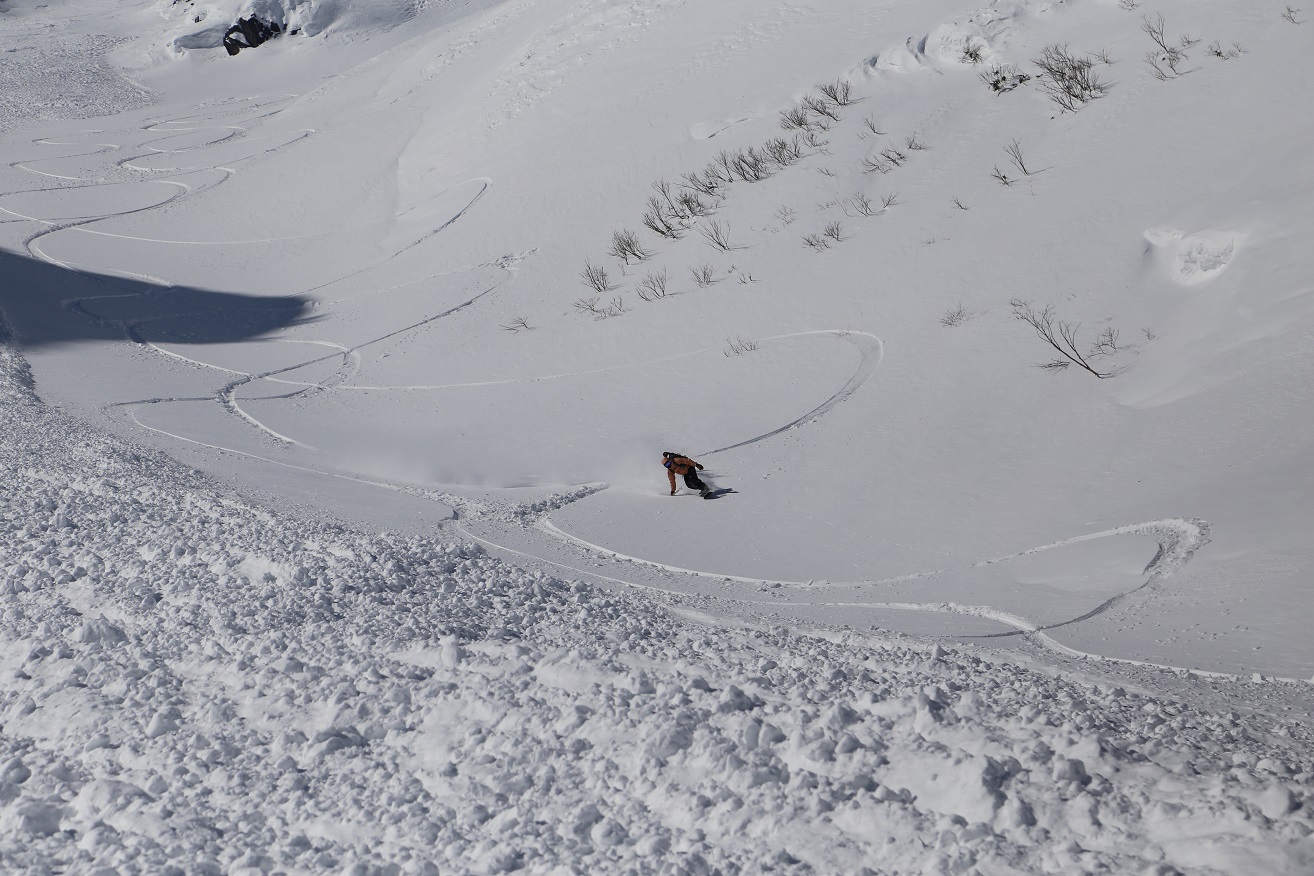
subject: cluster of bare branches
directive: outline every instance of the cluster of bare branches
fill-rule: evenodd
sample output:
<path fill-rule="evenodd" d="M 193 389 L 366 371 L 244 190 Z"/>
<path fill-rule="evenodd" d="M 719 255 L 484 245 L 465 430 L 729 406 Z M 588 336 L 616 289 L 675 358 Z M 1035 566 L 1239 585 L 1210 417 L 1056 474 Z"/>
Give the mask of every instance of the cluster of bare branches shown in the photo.
<path fill-rule="evenodd" d="M 652 253 L 642 246 L 636 233 L 628 229 L 623 229 L 613 233 L 612 242 L 609 253 L 627 265 L 629 264 L 631 259 L 637 262 L 641 262 L 651 257 Z"/>
<path fill-rule="evenodd" d="M 727 252 L 744 247 L 732 243 L 729 236 L 728 225 L 714 220 L 699 228 L 699 233 L 710 246 L 722 252 Z"/>
<path fill-rule="evenodd" d="M 724 351 L 724 355 L 728 357 L 733 356 L 739 356 L 758 349 L 758 342 L 744 339 L 736 335 L 735 339 L 727 338 L 728 349 Z"/>
<path fill-rule="evenodd" d="M 1226 49 L 1223 48 L 1220 41 L 1215 40 L 1208 46 L 1207 50 L 1210 55 L 1224 61 L 1235 59 L 1246 52 L 1237 42 L 1233 42 L 1230 48 Z"/>
<path fill-rule="evenodd" d="M 1300 24 L 1304 22 L 1297 20 L 1297 15 L 1301 12 L 1300 8 L 1293 7 L 1288 5 L 1279 17 L 1293 24 Z"/>
<path fill-rule="evenodd" d="M 642 218 L 643 225 L 660 236 L 672 240 L 680 240 L 696 218 L 710 214 L 715 207 L 702 199 L 697 192 L 689 189 L 676 190 L 664 179 L 653 184 L 655 195 L 649 197 L 646 211 Z"/>
<path fill-rule="evenodd" d="M 897 203 L 897 193 L 881 197 L 881 206 L 877 208 L 871 198 L 861 192 L 854 192 L 851 198 L 841 205 L 847 215 L 873 216 L 881 214 Z"/>
<path fill-rule="evenodd" d="M 818 86 L 818 90 L 828 100 L 836 106 L 848 106 L 858 101 L 852 95 L 851 83 L 846 80 L 838 80 Z"/>
<path fill-rule="evenodd" d="M 1032 170 L 1027 164 L 1020 140 L 1014 139 L 1004 149 L 1009 158 L 1010 162 L 1025 178 L 1044 172 L 1047 168 L 1042 168 L 1038 170 Z M 990 176 L 1005 186 L 1013 186 L 1020 178 L 1009 177 L 1007 173 L 995 165 Z"/>
<path fill-rule="evenodd" d="M 861 100 L 853 97 L 851 83 L 845 79 L 818 86 L 818 94 L 805 96 L 798 104 L 780 112 L 779 122 L 783 129 L 801 131 L 805 143 L 814 148 L 821 148 L 824 144 L 819 135 L 830 130 L 833 123 L 841 121 L 842 117 L 838 111 L 842 107 L 846 107 Z"/>
<path fill-rule="evenodd" d="M 659 272 L 648 273 L 637 285 L 637 293 L 641 300 L 648 302 L 654 301 L 668 296 L 668 278 L 666 270 L 664 268 Z"/>
<path fill-rule="evenodd" d="M 527 317 L 523 316 L 519 316 L 510 319 L 508 322 L 501 325 L 504 330 L 515 333 L 522 331 L 532 331 L 533 327 L 529 323 Z"/>
<path fill-rule="evenodd" d="M 705 264 L 690 269 L 695 283 L 701 288 L 705 288 L 717 282 L 716 269 L 711 264 Z"/>
<path fill-rule="evenodd" d="M 589 314 L 596 320 L 600 320 L 621 315 L 628 312 L 622 297 L 618 296 L 613 298 L 605 305 L 601 303 L 600 296 L 588 296 L 575 300 L 574 307 L 580 312 Z"/>
<path fill-rule="evenodd" d="M 818 252 L 821 252 L 829 249 L 829 244 L 826 239 L 816 234 L 810 234 L 803 237 L 803 241 L 804 245 Z"/>
<path fill-rule="evenodd" d="M 957 307 L 949 310 L 945 312 L 940 321 L 941 325 L 947 327 L 957 327 L 969 319 L 972 315 L 961 302 Z"/>
<path fill-rule="evenodd" d="M 594 265 L 586 260 L 585 266 L 580 275 L 581 282 L 586 286 L 601 294 L 605 294 L 614 288 L 604 267 Z"/>
<path fill-rule="evenodd" d="M 1042 70 L 1040 82 L 1047 95 L 1066 112 L 1075 112 L 1106 93 L 1108 88 L 1094 71 L 1096 59 L 1090 56 L 1079 56 L 1072 54 L 1066 44 L 1052 44 L 1043 48 L 1041 56 L 1031 62 Z"/>
<path fill-rule="evenodd" d="M 1141 30 L 1149 36 L 1155 44 L 1155 50 L 1147 53 L 1144 60 L 1152 69 L 1153 75 L 1162 82 L 1193 71 L 1179 69 L 1188 58 L 1186 51 L 1200 41 L 1185 34 L 1181 35 L 1176 45 L 1170 44 L 1165 35 L 1166 21 L 1161 13 L 1152 18 L 1143 15 Z"/>
<path fill-rule="evenodd" d="M 1106 328 L 1097 336 L 1092 346 L 1083 354 L 1080 349 L 1078 337 L 1081 323 L 1071 323 L 1057 319 L 1052 304 L 1037 311 L 1030 301 L 1016 298 L 1010 302 L 1015 318 L 1031 326 L 1040 338 L 1061 356 L 1038 366 L 1049 370 L 1060 370 L 1076 365 L 1100 379 L 1112 377 L 1112 372 L 1098 370 L 1089 361 L 1094 358 L 1114 353 L 1119 349 L 1117 329 Z"/>
<path fill-rule="evenodd" d="M 1009 92 L 1030 81 L 1031 77 L 1025 73 L 1021 73 L 1013 64 L 995 64 L 978 74 L 978 78 L 997 94 Z"/>
<path fill-rule="evenodd" d="M 963 63 L 974 65 L 980 64 L 983 60 L 982 47 L 978 45 L 967 37 L 960 59 Z"/>

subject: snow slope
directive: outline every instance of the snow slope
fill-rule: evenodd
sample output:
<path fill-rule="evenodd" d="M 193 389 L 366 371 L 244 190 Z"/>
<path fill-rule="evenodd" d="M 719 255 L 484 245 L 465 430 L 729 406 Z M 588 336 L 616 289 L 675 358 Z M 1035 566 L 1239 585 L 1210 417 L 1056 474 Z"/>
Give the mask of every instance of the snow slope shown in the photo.
<path fill-rule="evenodd" d="M 13 625 L 11 704 L 27 746 L 48 773 L 12 785 L 22 861 L 67 860 L 66 818 L 91 866 L 97 810 L 75 802 L 85 783 L 131 771 L 114 827 L 141 865 L 330 868 L 362 860 L 457 870 L 616 868 L 629 856 L 698 868 L 997 872 L 1149 867 L 1236 873 L 1262 846 L 1275 873 L 1308 867 L 1306 735 L 1311 647 L 1311 261 L 1298 245 L 1314 228 L 1303 71 L 1310 31 L 1269 7 L 1168 0 L 1131 10 L 1109 0 L 967 4 L 584 2 L 260 2 L 0 5 L 0 31 L 16 49 L 0 56 L 0 308 L 12 329 L 7 436 L 7 623 Z M 641 225 L 655 188 L 777 138 L 799 154 L 717 187 L 676 240 Z M 105 669 L 101 706 L 53 697 L 83 644 L 89 673 L 107 636 L 120 664 L 170 667 L 133 708 Z M 1033 58 L 1064 43 L 1091 60 L 1107 91 L 1072 113 L 1046 97 Z M 1025 301 L 1068 322 L 1099 372 L 1035 368 L 1055 355 L 1016 315 Z M 720 493 L 715 502 L 668 498 L 658 457 L 665 448 L 694 454 Z M 255 12 L 299 31 L 233 58 L 216 48 L 228 21 Z M 1187 55 L 1178 77 L 1153 77 L 1142 16 L 1163 14 Z M 257 776 L 284 784 L 238 842 L 225 812 Z M 120 747 L 153 722 L 166 728 L 125 759 L 70 733 L 95 730 Z M 998 95 L 979 76 L 1009 63 L 1034 78 Z M 636 231 L 642 262 L 607 254 L 613 231 Z M 141 772 L 168 751 L 187 773 Z M 200 820 L 182 841 L 164 810 Z M 371 779 L 336 806 L 358 763 Z M 376 811 L 416 822 L 378 833 Z M 116 472 L 99 486 L 84 470 L 102 460 Z M 848 84 L 848 100 L 824 99 L 821 83 Z"/>

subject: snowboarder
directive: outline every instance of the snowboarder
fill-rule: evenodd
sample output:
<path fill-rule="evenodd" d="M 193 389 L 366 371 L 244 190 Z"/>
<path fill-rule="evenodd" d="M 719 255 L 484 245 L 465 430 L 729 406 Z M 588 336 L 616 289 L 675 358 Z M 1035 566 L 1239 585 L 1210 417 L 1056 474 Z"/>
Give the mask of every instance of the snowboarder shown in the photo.
<path fill-rule="evenodd" d="M 703 498 L 707 498 L 711 490 L 696 474 L 696 470 L 701 470 L 705 467 L 683 454 L 671 452 L 663 452 L 663 466 L 667 469 L 672 497 L 676 494 L 677 489 L 676 480 L 676 474 L 683 476 L 686 487 L 700 491 Z"/>

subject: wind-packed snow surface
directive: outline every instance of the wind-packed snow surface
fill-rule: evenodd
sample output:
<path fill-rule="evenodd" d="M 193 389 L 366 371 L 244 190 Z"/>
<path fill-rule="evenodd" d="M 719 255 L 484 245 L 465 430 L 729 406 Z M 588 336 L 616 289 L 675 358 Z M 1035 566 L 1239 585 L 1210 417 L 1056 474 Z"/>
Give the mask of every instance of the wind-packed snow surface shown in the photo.
<path fill-rule="evenodd" d="M 18 872 L 1310 873 L 1314 868 L 1311 741 L 1314 319 L 1309 98 L 1302 84 L 1313 31 L 1298 9 L 1213 2 L 822 3 L 542 2 L 155 2 L 49 5 L 0 2 L 0 309 L 4 321 L 0 384 L 0 870 Z M 668 496 L 660 451 L 686 451 L 705 464 L 715 501 Z M 252 15 L 279 27 L 279 37 L 230 58 L 220 44 L 234 20 Z"/>

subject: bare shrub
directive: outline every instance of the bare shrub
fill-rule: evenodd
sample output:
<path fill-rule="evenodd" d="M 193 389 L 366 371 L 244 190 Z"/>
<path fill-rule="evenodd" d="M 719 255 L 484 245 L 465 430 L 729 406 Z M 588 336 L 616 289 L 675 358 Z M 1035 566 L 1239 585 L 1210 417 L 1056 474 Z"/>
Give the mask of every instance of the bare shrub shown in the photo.
<path fill-rule="evenodd" d="M 888 210 L 889 208 L 898 204 L 898 193 L 894 193 L 888 195 L 882 196 L 882 212 Z"/>
<path fill-rule="evenodd" d="M 818 116 L 837 122 L 842 118 L 831 103 L 823 97 L 815 97 L 810 95 L 803 98 L 801 102 L 802 106 L 809 112 Z"/>
<path fill-rule="evenodd" d="M 894 167 L 879 156 L 867 156 L 862 159 L 862 167 L 864 173 L 869 173 L 878 172 L 884 174 L 889 173 Z"/>
<path fill-rule="evenodd" d="M 641 300 L 648 302 L 654 301 L 668 296 L 668 278 L 667 273 L 665 269 L 658 272 L 648 273 L 637 285 L 637 293 Z"/>
<path fill-rule="evenodd" d="M 863 124 L 870 133 L 875 136 L 885 136 L 885 132 L 881 131 L 874 116 L 869 116 L 863 120 Z"/>
<path fill-rule="evenodd" d="M 713 197 L 718 197 L 721 191 L 726 185 L 717 174 L 707 175 L 696 171 L 683 174 L 683 185 L 698 193 Z"/>
<path fill-rule="evenodd" d="M 803 240 L 804 244 L 818 252 L 821 252 L 829 248 L 829 243 L 823 238 L 815 234 L 804 236 Z"/>
<path fill-rule="evenodd" d="M 841 242 L 847 239 L 843 231 L 842 223 L 838 220 L 828 224 L 823 231 L 824 236 L 837 242 Z"/>
<path fill-rule="evenodd" d="M 802 138 L 796 134 L 792 139 L 788 140 L 782 137 L 770 139 L 764 144 L 763 149 L 770 160 L 782 167 L 788 167 L 798 162 L 802 157 Z"/>
<path fill-rule="evenodd" d="M 533 329 L 528 322 L 527 317 L 523 316 L 511 318 L 507 323 L 502 324 L 501 328 L 509 332 L 532 331 Z"/>
<path fill-rule="evenodd" d="M 594 314 L 595 319 L 600 320 L 619 316 L 629 311 L 624 302 L 622 297 L 614 297 L 607 305 L 596 308 Z"/>
<path fill-rule="evenodd" d="M 983 61 L 982 48 L 975 43 L 970 39 L 967 39 L 960 58 L 963 63 L 967 63 L 973 65 L 979 64 Z"/>
<path fill-rule="evenodd" d="M 1080 351 L 1078 341 L 1079 323 L 1070 323 L 1057 319 L 1052 305 L 1047 305 L 1041 310 L 1037 311 L 1030 301 L 1014 298 L 1010 303 L 1015 318 L 1031 326 L 1038 336 L 1062 357 L 1043 363 L 1039 367 L 1055 370 L 1064 369 L 1073 364 L 1102 379 L 1112 376 L 1111 372 L 1101 372 L 1090 364 L 1087 357 L 1105 354 L 1098 346 L 1084 356 Z M 1112 332 L 1109 339 L 1116 349 L 1117 332 Z M 1105 337 L 1111 330 L 1107 329 L 1100 337 Z"/>
<path fill-rule="evenodd" d="M 600 296 L 589 296 L 577 299 L 572 305 L 579 311 L 596 316 L 599 312 L 599 308 Z"/>
<path fill-rule="evenodd" d="M 1102 49 L 1098 52 L 1092 53 L 1091 57 L 1095 60 L 1107 66 L 1110 66 L 1115 63 L 1109 54 L 1107 49 Z"/>
<path fill-rule="evenodd" d="M 947 327 L 956 327 L 967 321 L 971 316 L 971 314 L 961 302 L 957 307 L 946 311 L 940 320 L 941 325 Z"/>
<path fill-rule="evenodd" d="M 724 351 L 724 355 L 728 357 L 733 356 L 739 356 L 758 349 L 758 345 L 756 341 L 746 340 L 741 337 L 737 336 L 733 339 L 727 338 L 728 349 Z"/>
<path fill-rule="evenodd" d="M 1025 176 L 1029 176 L 1043 172 L 1047 168 L 1035 171 L 1030 170 L 1027 166 L 1025 160 L 1022 147 L 1019 140 L 1015 139 L 1004 149 L 1012 164 Z"/>
<path fill-rule="evenodd" d="M 1001 170 L 997 165 L 995 165 L 990 175 L 1004 186 L 1009 187 L 1015 184 L 1016 180 L 1009 178 L 1006 173 Z"/>
<path fill-rule="evenodd" d="M 1224 61 L 1238 58 L 1240 55 L 1244 54 L 1244 50 L 1238 43 L 1233 42 L 1231 48 L 1225 49 L 1222 47 L 1220 41 L 1216 40 L 1208 46 L 1207 51 L 1210 55 Z"/>
<path fill-rule="evenodd" d="M 1161 13 L 1152 18 L 1143 15 L 1141 30 L 1149 36 L 1156 45 L 1155 50 L 1147 53 L 1144 59 L 1151 68 L 1155 78 L 1164 81 L 1175 78 L 1191 71 L 1179 69 L 1188 57 L 1185 50 L 1196 44 L 1198 40 L 1192 41 L 1188 35 L 1182 35 L 1177 45 L 1170 45 L 1165 35 L 1166 21 Z"/>
<path fill-rule="evenodd" d="M 1013 90 L 1029 81 L 1031 77 L 1026 74 L 1019 72 L 1013 64 L 995 64 L 978 74 L 978 78 L 990 88 L 995 94 L 1002 94 Z"/>
<path fill-rule="evenodd" d="M 606 269 L 600 266 L 596 266 L 587 261 L 580 275 L 581 282 L 588 287 L 600 293 L 610 292 L 614 288 L 610 282 Z"/>
<path fill-rule="evenodd" d="M 1297 15 L 1301 12 L 1300 8 L 1289 6 L 1287 6 L 1280 16 L 1282 19 L 1294 24 L 1300 24 L 1304 22 L 1297 20 Z"/>
<path fill-rule="evenodd" d="M 803 140 L 806 145 L 813 149 L 824 151 L 824 147 L 828 145 L 828 141 L 820 136 L 820 132 L 827 129 L 818 127 L 816 128 L 809 128 L 803 135 Z"/>
<path fill-rule="evenodd" d="M 796 221 L 797 215 L 794 209 L 786 205 L 782 205 L 772 216 L 779 220 L 781 224 L 786 226 L 791 224 Z"/>
<path fill-rule="evenodd" d="M 877 215 L 881 210 L 876 209 L 871 199 L 862 192 L 855 192 L 848 203 L 856 213 L 862 216 L 870 216 Z"/>
<path fill-rule="evenodd" d="M 807 107 L 801 104 L 780 112 L 780 127 L 786 130 L 801 130 L 809 127 L 809 117 Z"/>
<path fill-rule="evenodd" d="M 955 207 L 963 211 L 968 211 L 970 208 L 964 205 L 958 197 L 953 197 L 952 202 Z"/>
<path fill-rule="evenodd" d="M 1089 356 L 1111 355 L 1122 349 L 1118 344 L 1120 331 L 1111 327 L 1107 327 L 1098 334 L 1089 351 Z"/>
<path fill-rule="evenodd" d="M 1118 4 L 1119 8 L 1128 11 L 1133 11 L 1141 5 L 1135 0 L 1119 0 Z"/>
<path fill-rule="evenodd" d="M 706 225 L 699 227 L 699 233 L 710 246 L 723 252 L 729 252 L 736 249 L 740 249 L 744 247 L 732 243 L 729 236 L 728 226 L 718 221 L 712 221 Z"/>
<path fill-rule="evenodd" d="M 878 155 L 892 167 L 900 167 L 908 161 L 908 155 L 892 146 L 879 150 Z"/>
<path fill-rule="evenodd" d="M 717 282 L 716 271 L 712 265 L 708 264 L 690 269 L 695 283 L 701 288 L 705 288 Z"/>
<path fill-rule="evenodd" d="M 641 262 L 651 257 L 651 253 L 643 247 L 636 233 L 627 229 L 623 229 L 613 233 L 611 246 L 609 253 L 626 264 L 632 259 L 637 262 Z"/>
<path fill-rule="evenodd" d="M 1075 112 L 1106 93 L 1109 87 L 1093 72 L 1094 62 L 1089 56 L 1079 57 L 1071 53 L 1066 44 L 1052 44 L 1043 48 L 1041 56 L 1032 62 L 1042 70 L 1041 84 L 1046 93 L 1063 111 Z"/>
<path fill-rule="evenodd" d="M 818 90 L 836 106 L 847 106 L 857 101 L 852 97 L 850 81 L 845 80 L 837 80 L 835 82 L 818 86 Z"/>
<path fill-rule="evenodd" d="M 914 133 L 905 139 L 905 148 L 911 151 L 925 151 L 930 147 L 919 139 L 916 133 Z"/>
<path fill-rule="evenodd" d="M 641 220 L 643 225 L 662 237 L 672 240 L 678 240 L 682 238 L 688 226 L 677 217 L 670 214 L 657 197 L 650 197 L 647 203 L 648 209 L 643 215 Z"/>

